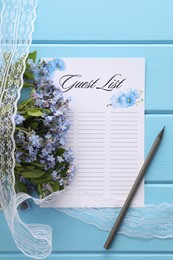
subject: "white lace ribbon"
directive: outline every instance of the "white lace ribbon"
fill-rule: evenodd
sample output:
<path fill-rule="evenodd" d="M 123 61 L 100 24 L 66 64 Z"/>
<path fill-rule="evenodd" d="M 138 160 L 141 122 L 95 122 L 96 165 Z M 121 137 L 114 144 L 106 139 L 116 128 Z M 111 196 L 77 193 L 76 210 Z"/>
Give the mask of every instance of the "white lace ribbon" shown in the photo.
<path fill-rule="evenodd" d="M 20 96 L 20 89 L 22 88 L 23 80 L 23 74 L 25 70 L 25 62 L 31 42 L 31 37 L 33 30 L 33 26 L 36 15 L 37 0 L 3 0 L 2 3 L 1 19 L 0 38 L 1 43 L 0 48 L 0 203 L 2 208 L 12 235 L 17 246 L 22 252 L 28 256 L 40 259 L 45 257 L 50 254 L 52 247 L 51 239 L 52 235 L 51 228 L 46 225 L 24 224 L 21 220 L 17 211 L 17 205 L 16 194 L 14 188 L 15 183 L 14 174 L 14 167 L 15 163 L 14 154 L 15 144 L 13 136 L 15 128 L 14 121 L 14 117 L 17 107 L 17 102 Z M 21 199 L 24 200 L 25 196 Z"/>

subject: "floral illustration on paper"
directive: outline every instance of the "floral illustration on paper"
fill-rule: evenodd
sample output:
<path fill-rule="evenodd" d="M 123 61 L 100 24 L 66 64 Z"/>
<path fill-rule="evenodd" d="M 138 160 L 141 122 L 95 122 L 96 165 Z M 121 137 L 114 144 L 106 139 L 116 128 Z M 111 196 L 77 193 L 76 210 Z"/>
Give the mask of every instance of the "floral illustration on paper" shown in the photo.
<path fill-rule="evenodd" d="M 107 106 L 111 106 L 116 109 L 119 108 L 128 108 L 138 104 L 138 103 L 143 101 L 142 97 L 141 99 L 142 91 L 135 89 L 130 89 L 126 92 L 119 92 L 116 96 L 116 94 L 112 96 L 110 100 L 112 102 Z"/>

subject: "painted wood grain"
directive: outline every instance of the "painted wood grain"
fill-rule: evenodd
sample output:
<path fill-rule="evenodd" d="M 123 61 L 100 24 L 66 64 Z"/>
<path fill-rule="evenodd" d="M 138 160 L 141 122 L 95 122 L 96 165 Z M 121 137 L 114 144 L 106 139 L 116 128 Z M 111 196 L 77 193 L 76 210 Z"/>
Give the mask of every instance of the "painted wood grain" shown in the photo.
<path fill-rule="evenodd" d="M 158 0 L 133 0 L 129 1 L 123 0 L 57 0 L 49 0 L 48 5 L 46 0 L 41 0 L 38 7 L 37 18 L 35 27 L 35 31 L 33 36 L 33 40 L 38 42 L 40 41 L 45 42 L 49 41 L 62 42 L 70 42 L 68 43 L 77 42 L 111 42 L 134 41 L 140 42 L 155 41 L 161 42 L 162 41 L 173 41 L 173 32 L 172 27 L 173 23 L 172 8 L 172 0 L 164 0 L 158 2 Z"/>
<path fill-rule="evenodd" d="M 78 254 L 54 254 L 47 258 L 45 259 L 50 260 L 77 260 L 75 259 L 80 260 L 108 260 L 106 259 L 115 260 L 120 260 L 118 259 L 127 260 L 138 260 L 136 259 L 143 260 L 168 260 L 172 259 L 173 255 L 169 253 L 165 254 L 107 254 L 109 255 L 104 254 L 104 255 L 99 253 L 95 254 L 91 253 L 86 253 L 84 254 L 80 253 Z M 5 260 L 12 260 L 16 258 L 17 259 L 22 260 L 26 260 L 29 258 L 20 255 L 18 254 L 12 255 L 6 254 L 2 254 L 1 257 Z"/>
<path fill-rule="evenodd" d="M 31 50 L 38 50 L 38 56 L 71 57 L 146 57 L 146 97 L 145 102 L 146 106 L 145 127 L 145 153 L 147 153 L 155 137 L 161 128 L 165 125 L 166 129 L 163 141 L 145 177 L 145 203 L 173 203 L 173 75 L 173 13 L 173 0 L 127 0 L 39 0 L 35 28 Z M 53 254 L 46 259 L 79 260 L 103 260 L 108 259 L 112 260 L 153 259 L 167 260 L 173 258 L 173 239 L 153 239 L 129 238 L 118 234 L 111 250 L 107 252 L 102 247 L 109 232 L 100 230 L 52 209 L 40 209 L 34 206 L 30 212 L 22 212 L 20 217 L 28 223 L 40 223 L 50 224 L 53 229 Z M 0 259 L 9 260 L 16 259 L 24 260 L 28 259 L 17 250 L 6 223 L 2 212 L 0 212 Z M 0 0 L 0 9 L 3 1 Z"/>
<path fill-rule="evenodd" d="M 123 0 L 50 0 L 40 0 L 37 9 L 37 19 L 35 24 L 35 28 L 33 36 L 33 42 L 38 43 L 49 43 L 53 42 L 66 43 L 84 42 L 93 43 L 120 43 L 124 42 L 151 43 L 155 42 L 160 43 L 166 42 L 167 43 L 173 41 L 173 32 L 172 27 L 173 23 L 172 8 L 172 0 L 151 0 L 131 0 L 129 1 Z M 0 8 L 2 5 L 2 0 L 0 0 Z"/>

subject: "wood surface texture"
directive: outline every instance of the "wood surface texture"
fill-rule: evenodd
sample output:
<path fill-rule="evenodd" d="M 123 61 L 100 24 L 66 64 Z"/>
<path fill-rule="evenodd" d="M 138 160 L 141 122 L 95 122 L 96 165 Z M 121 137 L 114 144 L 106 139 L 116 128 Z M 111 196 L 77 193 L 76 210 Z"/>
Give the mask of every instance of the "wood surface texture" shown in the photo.
<path fill-rule="evenodd" d="M 33 37 L 33 43 L 29 51 L 38 50 L 38 57 L 146 57 L 146 86 L 145 109 L 145 153 L 147 153 L 155 137 L 164 125 L 166 128 L 164 137 L 160 147 L 145 177 L 145 202 L 151 204 L 166 203 L 173 203 L 173 0 L 167 0 L 47 0 L 39 0 L 37 15 Z M 31 211 L 21 213 L 22 219 L 29 223 L 41 223 L 50 224 L 53 229 L 53 252 L 47 259 L 78 260 L 133 260 L 168 260 L 173 258 L 173 239 L 151 239 L 131 238 L 118 234 L 109 252 L 104 250 L 103 245 L 109 233 L 101 230 L 52 209 L 40 209 L 34 206 Z M 9 260 L 15 259 L 24 260 L 28 259 L 17 250 L 2 212 L 0 212 L 0 259 Z M 2 5 L 2 0 L 0 0 L 0 8 Z"/>

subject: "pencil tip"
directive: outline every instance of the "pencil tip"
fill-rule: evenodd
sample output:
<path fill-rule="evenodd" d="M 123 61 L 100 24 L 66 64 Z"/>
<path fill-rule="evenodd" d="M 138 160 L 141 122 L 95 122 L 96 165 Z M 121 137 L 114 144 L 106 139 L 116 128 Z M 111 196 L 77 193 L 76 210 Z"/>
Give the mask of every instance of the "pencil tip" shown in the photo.
<path fill-rule="evenodd" d="M 162 138 L 165 128 L 165 125 L 161 131 L 158 136 L 161 138 Z"/>

